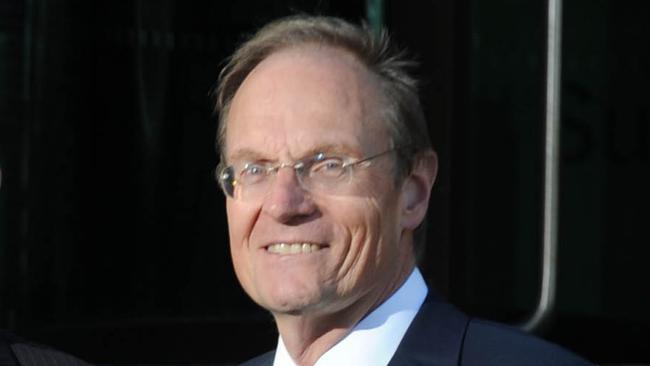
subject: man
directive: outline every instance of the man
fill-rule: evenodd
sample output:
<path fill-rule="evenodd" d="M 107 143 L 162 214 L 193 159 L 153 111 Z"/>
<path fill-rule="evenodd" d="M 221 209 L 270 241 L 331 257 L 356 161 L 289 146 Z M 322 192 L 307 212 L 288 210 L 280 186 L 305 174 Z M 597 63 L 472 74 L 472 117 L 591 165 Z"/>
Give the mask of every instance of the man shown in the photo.
<path fill-rule="evenodd" d="M 503 326 L 469 318 L 430 292 L 416 266 L 415 235 L 426 214 L 430 192 L 436 176 L 437 158 L 430 142 L 414 81 L 404 69 L 411 64 L 389 46 L 386 35 L 375 38 L 369 31 L 335 18 L 297 16 L 272 22 L 237 50 L 222 72 L 216 92 L 216 106 L 220 114 L 219 143 L 222 159 L 216 175 L 227 197 L 226 204 L 232 258 L 237 277 L 250 298 L 273 314 L 280 334 L 276 350 L 250 361 L 245 365 L 585 365 L 585 361 L 553 345 Z"/>

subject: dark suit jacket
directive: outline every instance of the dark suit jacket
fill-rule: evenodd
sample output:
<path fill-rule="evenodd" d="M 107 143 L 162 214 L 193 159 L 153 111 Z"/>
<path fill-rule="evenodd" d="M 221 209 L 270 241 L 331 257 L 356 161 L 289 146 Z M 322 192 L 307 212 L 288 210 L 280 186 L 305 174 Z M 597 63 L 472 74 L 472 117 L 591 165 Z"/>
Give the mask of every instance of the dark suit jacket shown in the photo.
<path fill-rule="evenodd" d="M 54 365 L 59 366 L 89 366 L 89 364 L 74 357 L 48 347 L 23 340 L 16 336 L 6 331 L 0 330 L 0 366 L 50 366 Z"/>
<path fill-rule="evenodd" d="M 411 324 L 389 364 L 391 366 L 510 366 L 543 366 L 574 366 L 591 365 L 590 363 L 560 347 L 507 326 L 478 319 L 471 319 L 450 304 L 430 293 Z M 274 350 L 244 363 L 245 366 L 271 366 L 274 358 Z"/>

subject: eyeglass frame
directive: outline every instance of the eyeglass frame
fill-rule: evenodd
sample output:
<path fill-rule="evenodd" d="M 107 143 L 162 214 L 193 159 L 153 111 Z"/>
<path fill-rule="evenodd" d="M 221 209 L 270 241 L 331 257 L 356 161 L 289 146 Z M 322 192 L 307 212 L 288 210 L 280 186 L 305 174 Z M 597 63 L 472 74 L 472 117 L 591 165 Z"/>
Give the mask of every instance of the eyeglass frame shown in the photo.
<path fill-rule="evenodd" d="M 310 191 L 304 183 L 305 172 L 309 170 L 304 169 L 306 160 L 312 163 L 332 158 L 337 158 L 345 161 L 352 158 L 333 155 L 329 155 L 326 153 L 320 152 L 291 163 L 280 163 L 272 166 L 264 167 L 264 177 L 277 173 L 281 168 L 292 168 L 301 187 L 307 191 Z M 227 170 L 234 172 L 234 165 L 225 165 L 223 161 L 218 164 L 215 170 L 215 178 L 225 195 L 235 200 L 234 190 L 238 180 L 234 177 L 234 173 L 228 174 Z M 396 146 L 373 155 L 355 160 L 344 162 L 341 167 L 346 172 L 352 173 L 351 169 L 353 169 L 363 163 L 365 163 L 388 154 L 399 151 L 402 147 Z M 225 181 L 232 177 L 231 189 L 227 189 Z"/>

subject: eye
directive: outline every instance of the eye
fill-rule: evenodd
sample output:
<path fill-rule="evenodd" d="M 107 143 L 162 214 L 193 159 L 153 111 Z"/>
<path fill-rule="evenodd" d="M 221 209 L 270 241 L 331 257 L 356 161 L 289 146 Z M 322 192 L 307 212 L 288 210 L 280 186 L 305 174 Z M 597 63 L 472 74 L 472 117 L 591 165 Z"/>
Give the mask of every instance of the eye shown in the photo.
<path fill-rule="evenodd" d="M 311 167 L 310 171 L 310 175 L 315 176 L 323 177 L 334 178 L 342 176 L 345 170 L 343 159 L 336 157 L 327 157 L 314 163 Z"/>
<path fill-rule="evenodd" d="M 239 180 L 245 184 L 250 184 L 255 183 L 261 181 L 265 177 L 266 173 L 266 169 L 264 165 L 257 163 L 249 163 L 245 165 L 240 174 Z"/>

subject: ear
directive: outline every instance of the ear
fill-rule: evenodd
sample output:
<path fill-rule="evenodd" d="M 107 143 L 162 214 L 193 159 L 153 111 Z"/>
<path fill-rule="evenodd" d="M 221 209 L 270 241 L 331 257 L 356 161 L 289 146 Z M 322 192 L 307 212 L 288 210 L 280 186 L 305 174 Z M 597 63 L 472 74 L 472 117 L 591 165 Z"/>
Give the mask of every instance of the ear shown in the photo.
<path fill-rule="evenodd" d="M 410 175 L 405 178 L 402 187 L 402 213 L 401 221 L 403 229 L 415 230 L 424 219 L 427 211 L 431 191 L 437 175 L 438 163 L 437 154 L 432 150 L 422 154 L 416 162 L 413 170 Z"/>

